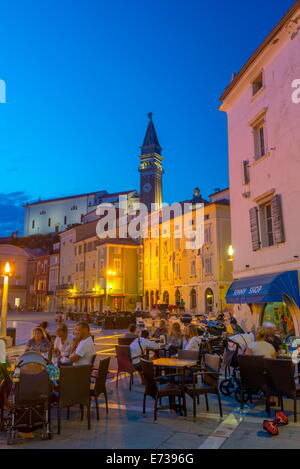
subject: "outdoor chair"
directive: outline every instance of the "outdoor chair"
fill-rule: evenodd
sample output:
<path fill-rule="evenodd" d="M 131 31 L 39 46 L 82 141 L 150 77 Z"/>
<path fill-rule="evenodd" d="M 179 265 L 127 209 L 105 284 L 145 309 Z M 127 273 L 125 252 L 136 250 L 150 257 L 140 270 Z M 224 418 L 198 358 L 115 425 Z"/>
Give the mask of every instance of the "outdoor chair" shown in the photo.
<path fill-rule="evenodd" d="M 185 391 L 193 400 L 193 415 L 196 419 L 196 402 L 199 403 L 199 397 L 204 394 L 206 403 L 206 408 L 208 412 L 209 410 L 208 398 L 207 395 L 209 394 L 213 394 L 217 396 L 219 407 L 220 417 L 223 417 L 222 405 L 219 390 L 219 381 L 221 362 L 221 358 L 217 355 L 213 355 L 205 354 L 204 367 L 203 371 L 193 372 L 193 383 L 185 385 Z M 198 377 L 202 380 L 199 383 Z"/>
<path fill-rule="evenodd" d="M 179 359 L 192 360 L 198 361 L 199 359 L 199 352 L 196 350 L 178 350 L 178 357 Z"/>
<path fill-rule="evenodd" d="M 108 413 L 108 402 L 106 386 L 106 381 L 111 357 L 101 360 L 98 367 L 97 374 L 92 374 L 92 381 L 90 389 L 90 394 L 91 398 L 94 398 L 96 407 L 97 420 L 99 420 L 99 415 L 98 398 L 100 394 L 104 394 L 105 401 L 106 405 L 106 413 Z"/>
<path fill-rule="evenodd" d="M 299 377 L 295 375 L 295 365 L 292 360 L 286 359 L 270 359 L 264 358 L 264 367 L 266 372 L 267 382 L 267 410 L 270 415 L 270 395 L 278 394 L 281 406 L 281 410 L 284 410 L 283 401 L 283 396 L 289 399 L 293 399 L 294 405 L 294 422 L 297 422 L 297 400 L 300 396 L 300 384 L 296 384 L 295 379 Z"/>
<path fill-rule="evenodd" d="M 241 385 L 237 391 L 236 389 L 236 399 L 237 397 L 241 404 L 241 409 L 243 409 L 245 402 L 249 399 L 252 404 L 252 394 L 256 394 L 261 392 L 266 391 L 266 377 L 265 373 L 263 356 L 245 355 L 238 355 L 239 368 L 240 372 Z"/>
<path fill-rule="evenodd" d="M 81 420 L 83 420 L 84 412 L 84 406 L 87 406 L 87 411 L 88 429 L 90 429 L 90 387 L 91 365 L 84 365 L 80 366 L 67 366 L 61 367 L 60 372 L 59 388 L 58 393 L 54 393 L 52 399 L 57 405 L 57 422 L 58 428 L 57 433 L 60 434 L 61 430 L 61 408 L 67 408 L 67 417 L 69 420 L 69 410 L 71 406 L 79 405 L 81 410 Z"/>
<path fill-rule="evenodd" d="M 186 415 L 186 404 L 183 383 L 183 373 L 177 373 L 167 374 L 160 376 L 155 376 L 155 371 L 153 362 L 141 359 L 141 363 L 145 386 L 143 402 L 143 414 L 146 414 L 146 399 L 148 395 L 154 399 L 154 420 L 157 421 L 157 411 L 166 408 L 166 406 L 158 407 L 158 401 L 161 403 L 162 398 L 167 397 L 169 398 L 169 404 L 168 408 L 175 409 L 175 398 L 177 397 L 179 401 L 179 410 L 183 409 L 185 417 Z M 170 379 L 173 380 L 166 383 L 166 379 Z M 159 382 L 163 380 L 163 384 Z"/>
<path fill-rule="evenodd" d="M 133 382 L 133 374 L 138 371 L 135 368 L 132 363 L 130 350 L 130 346 L 124 345 L 116 345 L 115 347 L 116 351 L 117 365 L 118 366 L 117 371 L 116 387 L 118 388 L 119 374 L 123 372 L 124 373 L 128 373 L 130 376 L 129 386 L 129 390 L 131 390 Z"/>

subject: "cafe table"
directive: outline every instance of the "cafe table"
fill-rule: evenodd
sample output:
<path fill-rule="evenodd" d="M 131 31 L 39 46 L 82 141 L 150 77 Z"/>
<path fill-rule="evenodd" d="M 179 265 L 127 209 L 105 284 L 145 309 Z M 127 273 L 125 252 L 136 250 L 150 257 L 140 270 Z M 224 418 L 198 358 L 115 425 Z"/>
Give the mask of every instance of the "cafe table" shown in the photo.
<path fill-rule="evenodd" d="M 182 359 L 174 358 L 159 358 L 152 361 L 153 365 L 157 368 L 172 368 L 177 370 L 181 370 L 183 375 L 183 384 L 185 384 L 185 376 L 186 370 L 197 365 L 197 361 L 195 360 Z"/>
<path fill-rule="evenodd" d="M 157 371 L 160 369 L 171 369 L 180 370 L 182 373 L 182 381 L 183 387 L 185 384 L 186 370 L 197 365 L 197 360 L 192 360 L 173 358 L 159 358 L 152 361 L 153 364 Z M 182 415 L 182 410 L 181 405 L 176 406 L 174 401 L 172 405 L 173 409 L 178 412 Z M 186 416 L 186 410 L 185 413 Z"/>

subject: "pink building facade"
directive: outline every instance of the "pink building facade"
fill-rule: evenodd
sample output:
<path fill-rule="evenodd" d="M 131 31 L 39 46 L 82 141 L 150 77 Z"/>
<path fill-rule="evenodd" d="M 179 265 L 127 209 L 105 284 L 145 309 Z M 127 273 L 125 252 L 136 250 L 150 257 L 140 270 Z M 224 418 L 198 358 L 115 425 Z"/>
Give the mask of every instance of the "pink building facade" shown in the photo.
<path fill-rule="evenodd" d="M 282 335 L 300 335 L 300 314 L 299 283 L 300 261 L 300 1 L 297 1 L 272 31 L 228 86 L 221 97 L 222 104 L 220 110 L 227 112 L 228 124 L 230 188 L 231 207 L 232 241 L 234 251 L 233 268 L 235 281 L 228 292 L 227 303 L 232 303 L 232 307 L 245 329 L 251 329 L 266 320 L 275 322 Z"/>

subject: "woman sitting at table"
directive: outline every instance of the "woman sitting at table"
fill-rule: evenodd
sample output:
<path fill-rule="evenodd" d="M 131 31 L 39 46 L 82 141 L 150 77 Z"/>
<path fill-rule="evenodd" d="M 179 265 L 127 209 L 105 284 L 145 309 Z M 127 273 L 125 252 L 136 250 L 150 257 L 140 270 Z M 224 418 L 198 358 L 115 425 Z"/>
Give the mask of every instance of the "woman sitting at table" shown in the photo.
<path fill-rule="evenodd" d="M 198 351 L 201 343 L 201 337 L 199 336 L 199 332 L 197 326 L 191 324 L 186 328 L 185 341 L 184 350 L 194 350 Z"/>
<path fill-rule="evenodd" d="M 37 327 L 33 330 L 33 334 L 32 337 L 28 342 L 25 349 L 25 352 L 30 351 L 34 351 L 42 353 L 49 353 L 51 349 L 51 345 L 49 341 L 46 337 L 44 331 L 41 327 Z"/>
<path fill-rule="evenodd" d="M 169 347 L 168 350 L 169 356 L 174 355 L 178 352 L 179 351 L 177 350 L 182 348 L 183 340 L 183 334 L 182 334 L 180 325 L 178 322 L 174 322 L 171 327 L 169 333 L 167 337 L 167 343 Z"/>
<path fill-rule="evenodd" d="M 153 334 L 153 338 L 160 339 L 161 336 L 165 336 L 166 337 L 168 333 L 167 324 L 166 326 L 166 322 L 163 318 L 161 321 L 160 319 L 159 327 L 155 330 Z"/>
<path fill-rule="evenodd" d="M 71 350 L 73 343 L 74 336 L 72 334 L 68 334 L 68 326 L 64 323 L 59 323 L 56 332 L 56 338 L 54 342 L 54 356 L 62 363 L 69 361 L 69 357 L 71 353 Z"/>

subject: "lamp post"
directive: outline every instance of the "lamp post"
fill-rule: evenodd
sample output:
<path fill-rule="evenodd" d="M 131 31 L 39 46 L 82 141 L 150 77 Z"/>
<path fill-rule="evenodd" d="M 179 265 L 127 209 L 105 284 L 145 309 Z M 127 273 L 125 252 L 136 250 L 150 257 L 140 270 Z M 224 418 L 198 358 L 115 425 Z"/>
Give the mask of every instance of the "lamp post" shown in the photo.
<path fill-rule="evenodd" d="M 7 322 L 7 314 L 8 292 L 8 288 L 9 278 L 11 275 L 10 263 L 6 262 L 3 274 L 1 275 L 4 277 L 3 288 L 2 304 L 1 317 L 1 328 L 0 335 L 2 336 L 6 336 Z"/>

